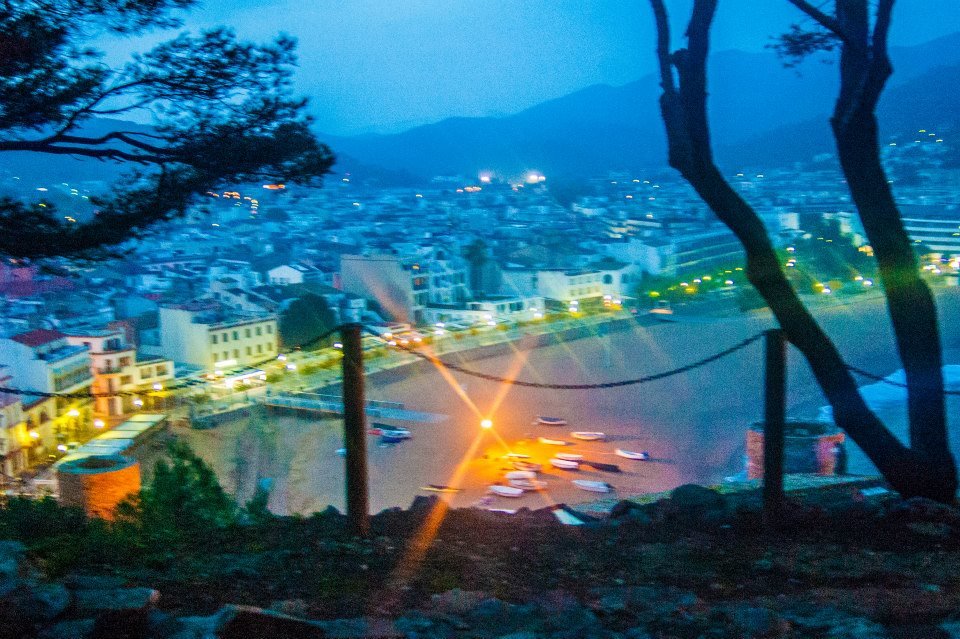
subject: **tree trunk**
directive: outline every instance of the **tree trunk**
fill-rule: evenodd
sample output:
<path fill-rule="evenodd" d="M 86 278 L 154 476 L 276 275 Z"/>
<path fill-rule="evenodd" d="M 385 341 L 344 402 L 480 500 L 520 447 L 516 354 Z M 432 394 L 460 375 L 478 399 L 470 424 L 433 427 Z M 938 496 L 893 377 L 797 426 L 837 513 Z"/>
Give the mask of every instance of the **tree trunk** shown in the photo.
<path fill-rule="evenodd" d="M 834 120 L 835 131 L 842 130 L 841 162 L 865 225 L 878 258 L 901 355 L 910 385 L 911 440 L 917 445 L 908 449 L 882 424 L 865 403 L 843 359 L 786 279 L 763 223 L 747 202 L 730 186 L 713 162 L 706 108 L 706 63 L 710 29 L 718 0 L 696 0 L 686 34 L 689 48 L 669 53 L 669 25 L 663 0 L 651 0 L 658 28 L 657 52 L 664 91 L 660 102 L 668 140 L 670 165 L 678 170 L 722 222 L 732 230 L 746 249 L 748 278 L 768 304 L 790 342 L 804 355 L 833 409 L 835 421 L 859 445 L 893 487 L 904 496 L 921 496 L 952 502 L 956 488 L 955 465 L 947 447 L 940 366 L 940 351 L 933 300 L 918 274 L 915 260 L 879 161 L 873 108 L 877 100 L 867 101 L 869 121 L 853 120 L 849 128 L 838 123 L 851 123 L 846 105 L 869 89 L 879 94 L 885 78 L 882 74 L 862 77 L 860 84 L 850 84 L 850 76 L 870 67 L 862 47 L 850 48 L 846 38 L 841 68 L 841 92 Z M 884 0 L 876 32 L 885 37 L 892 0 Z M 863 0 L 841 0 L 864 10 L 858 17 L 866 17 Z"/>

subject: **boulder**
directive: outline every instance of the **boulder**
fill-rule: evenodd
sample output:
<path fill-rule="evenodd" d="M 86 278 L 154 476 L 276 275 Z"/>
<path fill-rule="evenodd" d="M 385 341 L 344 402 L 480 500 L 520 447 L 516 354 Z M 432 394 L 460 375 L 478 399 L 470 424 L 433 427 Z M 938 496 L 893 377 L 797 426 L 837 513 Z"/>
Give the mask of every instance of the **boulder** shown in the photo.
<path fill-rule="evenodd" d="M 155 590 L 147 588 L 115 588 L 113 589 L 90 589 L 74 591 L 74 610 L 79 616 L 91 617 L 96 620 L 93 636 L 98 639 L 136 637 L 146 636 L 150 623 L 150 613 L 159 598 L 159 593 Z"/>
<path fill-rule="evenodd" d="M 320 623 L 250 606 L 229 605 L 223 608 L 216 616 L 214 635 L 217 639 L 323 639 L 327 636 Z"/>

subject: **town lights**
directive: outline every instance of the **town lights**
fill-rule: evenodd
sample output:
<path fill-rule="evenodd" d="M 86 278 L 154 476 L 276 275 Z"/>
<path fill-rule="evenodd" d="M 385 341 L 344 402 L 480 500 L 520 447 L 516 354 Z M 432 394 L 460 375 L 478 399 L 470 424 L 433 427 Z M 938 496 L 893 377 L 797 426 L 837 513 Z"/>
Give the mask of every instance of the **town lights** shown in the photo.
<path fill-rule="evenodd" d="M 480 427 L 484 429 L 491 429 L 493 425 L 492 420 L 488 419 L 483 419 L 480 423 Z"/>
<path fill-rule="evenodd" d="M 132 402 L 134 406 L 138 408 L 142 408 L 144 404 L 143 400 L 139 398 L 135 398 Z"/>
<path fill-rule="evenodd" d="M 100 419 L 95 419 L 93 422 L 94 427 L 98 429 L 101 429 L 105 427 L 105 423 L 104 420 Z"/>
<path fill-rule="evenodd" d="M 70 409 L 67 414 L 70 417 L 79 417 L 80 413 L 79 410 L 75 409 Z"/>
<path fill-rule="evenodd" d="M 157 382 L 152 385 L 153 390 L 155 391 L 159 391 L 163 390 L 163 387 L 161 383 Z"/>
<path fill-rule="evenodd" d="M 30 431 L 29 434 L 30 438 L 36 440 L 40 438 L 40 434 L 36 431 Z"/>

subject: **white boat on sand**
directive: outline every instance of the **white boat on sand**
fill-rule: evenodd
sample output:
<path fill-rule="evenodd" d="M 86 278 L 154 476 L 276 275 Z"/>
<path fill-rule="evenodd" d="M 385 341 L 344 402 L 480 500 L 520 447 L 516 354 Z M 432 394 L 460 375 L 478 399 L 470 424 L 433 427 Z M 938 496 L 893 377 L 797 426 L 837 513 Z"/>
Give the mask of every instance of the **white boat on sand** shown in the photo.
<path fill-rule="evenodd" d="M 543 437 L 539 437 L 538 440 L 541 444 L 559 446 L 565 446 L 569 444 L 569 442 L 562 440 L 557 440 Z"/>
<path fill-rule="evenodd" d="M 566 470 L 579 470 L 579 462 L 575 461 L 555 458 L 551 458 L 549 461 L 550 465 L 556 468 Z"/>
<path fill-rule="evenodd" d="M 563 418 L 556 417 L 542 416 L 537 416 L 536 423 L 540 425 L 555 426 L 563 426 L 567 424 L 567 420 Z"/>
<path fill-rule="evenodd" d="M 505 478 L 509 480 L 516 480 L 523 479 L 530 480 L 536 478 L 536 472 L 532 471 L 524 470 L 517 470 L 505 473 Z"/>
<path fill-rule="evenodd" d="M 530 479 L 511 479 L 508 484 L 512 487 L 519 488 L 524 491 L 538 491 L 546 489 L 547 482 Z"/>
<path fill-rule="evenodd" d="M 635 452 L 617 448 L 614 452 L 616 455 L 627 459 L 636 460 L 649 460 L 650 456 L 649 452 L 645 451 Z"/>
<path fill-rule="evenodd" d="M 582 454 L 570 453 L 556 453 L 554 456 L 559 459 L 571 461 L 575 461 L 580 462 L 585 458 Z"/>
<path fill-rule="evenodd" d="M 573 480 L 572 483 L 581 489 L 593 492 L 604 493 L 612 492 L 613 488 L 610 484 L 605 482 L 588 480 Z"/>
<path fill-rule="evenodd" d="M 489 486 L 489 492 L 499 496 L 515 498 L 523 495 L 523 489 L 511 486 L 498 485 L 493 485 Z"/>
<path fill-rule="evenodd" d="M 605 433 L 601 432 L 576 431 L 571 433 L 571 436 L 575 439 L 587 441 L 602 441 L 606 439 Z"/>
<path fill-rule="evenodd" d="M 516 470 L 523 471 L 530 471 L 537 472 L 542 470 L 542 465 L 538 463 L 531 462 L 525 461 L 516 461 L 511 464 Z"/>

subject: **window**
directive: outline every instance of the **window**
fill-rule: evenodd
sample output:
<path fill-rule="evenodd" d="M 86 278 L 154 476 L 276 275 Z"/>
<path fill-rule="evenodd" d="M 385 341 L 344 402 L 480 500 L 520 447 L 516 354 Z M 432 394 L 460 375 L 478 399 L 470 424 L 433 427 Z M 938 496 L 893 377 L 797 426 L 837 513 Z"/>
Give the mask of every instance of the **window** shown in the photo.
<path fill-rule="evenodd" d="M 216 334 L 212 334 L 214 335 L 211 335 L 211 344 L 217 344 L 218 342 L 218 338 Z"/>
<path fill-rule="evenodd" d="M 245 350 L 246 355 L 249 356 L 252 354 L 252 347 L 248 346 L 247 346 Z"/>
<path fill-rule="evenodd" d="M 140 378 L 142 379 L 146 379 L 151 377 L 150 369 L 151 368 L 147 367 L 145 368 L 141 368 L 139 372 L 140 372 Z"/>
<path fill-rule="evenodd" d="M 156 366 L 155 369 L 155 373 L 157 376 L 161 376 L 167 374 L 167 370 L 166 366 Z"/>
<path fill-rule="evenodd" d="M 232 337 L 234 341 L 239 340 L 239 331 L 235 330 L 232 333 Z"/>
<path fill-rule="evenodd" d="M 251 336 L 251 330 L 250 328 L 246 328 L 245 331 L 245 336 L 246 338 L 250 338 Z"/>
<path fill-rule="evenodd" d="M 258 354 L 262 353 L 262 345 L 258 344 L 256 346 L 256 350 Z"/>
<path fill-rule="evenodd" d="M 273 326 L 271 325 L 267 325 L 266 330 L 267 330 L 267 334 L 272 334 L 273 332 Z"/>
<path fill-rule="evenodd" d="M 262 330 L 261 327 L 257 326 L 255 330 L 256 331 L 256 335 L 259 336 L 262 334 Z"/>
<path fill-rule="evenodd" d="M 131 361 L 129 357 L 121 357 L 119 361 L 119 366 L 121 367 L 125 367 L 130 365 Z"/>
<path fill-rule="evenodd" d="M 223 351 L 222 354 L 222 358 L 223 360 L 227 360 L 229 358 L 229 354 L 227 351 Z"/>
<path fill-rule="evenodd" d="M 239 349 L 234 349 L 233 352 L 233 358 L 235 359 L 239 358 Z"/>
<path fill-rule="evenodd" d="M 221 336 L 223 342 L 226 343 L 228 340 L 229 339 L 228 334 L 227 332 L 223 332 Z"/>

